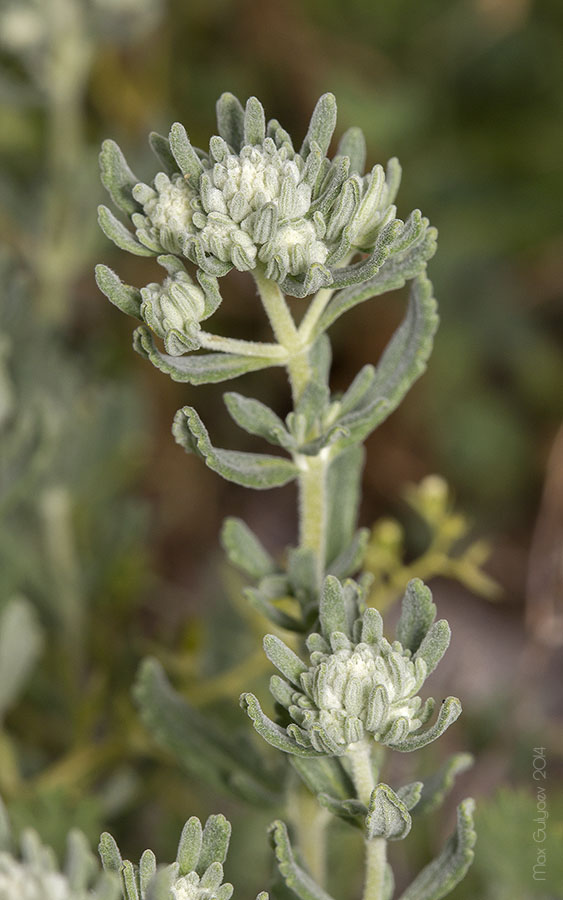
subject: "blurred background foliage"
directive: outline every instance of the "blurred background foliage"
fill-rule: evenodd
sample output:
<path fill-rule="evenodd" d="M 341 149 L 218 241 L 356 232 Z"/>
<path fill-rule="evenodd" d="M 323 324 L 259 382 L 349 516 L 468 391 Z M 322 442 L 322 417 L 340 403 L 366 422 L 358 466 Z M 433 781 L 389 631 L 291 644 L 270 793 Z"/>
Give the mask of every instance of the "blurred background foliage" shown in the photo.
<path fill-rule="evenodd" d="M 146 844 L 168 859 L 184 818 L 222 809 L 236 821 L 229 876 L 248 892 L 259 889 L 269 865 L 264 829 L 274 812 L 256 812 L 191 777 L 142 729 L 129 694 L 139 660 L 147 653 L 157 656 L 191 702 L 244 730 L 235 701 L 240 689 L 253 689 L 267 672 L 255 647 L 266 626 L 240 600 L 240 580 L 220 562 L 218 532 L 225 514 L 241 515 L 275 553 L 295 535 L 293 488 L 278 489 L 270 499 L 223 482 L 174 445 L 169 428 L 177 406 L 194 401 L 220 444 L 247 449 L 253 440 L 232 435 L 217 387 L 188 388 L 171 383 L 129 350 L 129 325 L 95 290 L 92 264 L 104 260 L 131 283 L 145 284 L 157 275 L 152 262 L 119 255 L 96 230 L 95 207 L 102 198 L 95 161 L 101 138 L 114 137 L 144 181 L 157 171 L 145 135 L 180 119 L 199 146 L 214 132 L 214 104 L 221 91 L 255 95 L 296 137 L 303 133 L 317 95 L 331 89 L 339 103 L 339 132 L 356 123 L 365 130 L 370 164 L 397 154 L 405 170 L 398 211 L 418 206 L 440 230 L 439 251 L 430 268 L 441 310 L 441 325 L 429 371 L 396 414 L 369 440 L 362 523 L 374 527 L 366 563 L 375 572 L 374 602 L 389 607 L 409 572 L 431 577 L 440 611 L 451 620 L 455 639 L 442 677 L 445 691 L 461 695 L 465 710 L 449 749 L 469 749 L 478 756 L 475 768 L 462 776 L 463 792 L 478 796 L 481 837 L 472 875 L 452 896 L 521 900 L 563 896 L 554 848 L 549 884 L 530 880 L 535 783 L 532 779 L 532 747 L 547 746 L 551 841 L 561 840 L 562 726 L 563 563 L 562 310 L 563 266 L 563 7 L 559 0 L 300 0 L 161 0 L 2 0 L 0 7 L 1 304 L 0 385 L 0 629 L 7 628 L 0 650 L 14 671 L 8 638 L 23 616 L 29 641 L 17 646 L 18 680 L 0 695 L 0 788 L 17 826 L 32 823 L 60 849 L 68 825 L 80 825 L 95 842 L 101 828 L 111 826 L 125 852 L 137 857 Z M 402 300 L 395 293 L 354 309 L 334 335 L 334 383 L 344 387 L 362 364 L 376 358 L 401 317 Z M 267 333 L 248 279 L 235 272 L 222 283 L 226 301 L 217 315 L 217 331 L 259 338 Z M 287 392 L 282 376 L 247 376 L 243 389 L 286 412 Z M 354 882 L 355 836 L 337 824 L 332 838 L 349 848 L 350 872 L 335 873 L 336 889 Z M 410 836 L 411 858 L 423 863 L 442 835 Z M 444 483 L 420 480 L 436 471 L 447 480 L 440 513 L 429 487 Z"/>

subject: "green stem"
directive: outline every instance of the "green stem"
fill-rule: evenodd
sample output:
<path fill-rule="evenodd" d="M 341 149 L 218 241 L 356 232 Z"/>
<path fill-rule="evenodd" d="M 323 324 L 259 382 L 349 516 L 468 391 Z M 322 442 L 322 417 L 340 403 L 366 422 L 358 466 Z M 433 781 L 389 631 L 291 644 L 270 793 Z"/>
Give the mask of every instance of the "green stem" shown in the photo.
<path fill-rule="evenodd" d="M 365 840 L 365 878 L 363 900 L 383 900 L 383 893 L 385 882 L 386 860 L 386 841 L 382 838 L 375 838 L 371 840 Z M 375 778 L 372 763 L 370 744 L 366 741 L 362 741 L 349 750 L 347 756 L 351 769 L 351 775 L 358 798 L 368 807 L 372 792 L 375 786 Z"/>
<path fill-rule="evenodd" d="M 255 269 L 253 273 L 259 292 L 261 300 L 276 338 L 281 346 L 287 351 L 288 357 L 286 362 L 293 395 L 294 403 L 298 400 L 311 376 L 311 369 L 308 358 L 309 352 L 309 344 L 303 343 L 282 291 L 277 283 L 265 277 L 261 269 Z"/>
<path fill-rule="evenodd" d="M 205 331 L 200 331 L 199 336 L 202 347 L 209 350 L 242 355 L 250 357 L 257 357 L 270 358 L 280 364 L 286 363 L 288 359 L 288 352 L 284 347 L 277 344 L 256 342 L 236 339 L 212 334 Z"/>
<path fill-rule="evenodd" d="M 321 588 L 325 572 L 326 556 L 327 504 L 327 476 L 330 463 L 330 452 L 327 447 L 316 456 L 299 455 L 295 458 L 299 469 L 299 531 L 300 547 L 314 551 L 316 559 L 317 587 Z"/>

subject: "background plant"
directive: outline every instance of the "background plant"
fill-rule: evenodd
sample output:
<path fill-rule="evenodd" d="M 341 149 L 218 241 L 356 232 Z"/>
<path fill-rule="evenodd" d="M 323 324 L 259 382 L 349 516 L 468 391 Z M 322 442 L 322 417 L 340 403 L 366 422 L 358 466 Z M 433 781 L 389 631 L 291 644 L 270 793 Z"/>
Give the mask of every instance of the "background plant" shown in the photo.
<path fill-rule="evenodd" d="M 163 129 L 175 118 L 189 122 L 197 144 L 213 131 L 212 103 L 226 85 L 244 97 L 259 88 L 266 107 L 278 111 L 291 134 L 303 134 L 314 97 L 328 86 L 338 93 L 342 128 L 361 121 L 375 159 L 398 153 L 409 174 L 401 190 L 406 208 L 411 197 L 440 226 L 442 251 L 433 262 L 433 278 L 442 301 L 442 324 L 429 373 L 370 443 L 361 521 L 393 517 L 402 524 L 407 567 L 428 543 L 424 524 L 400 498 L 402 485 L 437 470 L 447 475 L 461 509 L 469 513 L 476 533 L 496 533 L 490 570 L 504 588 L 504 605 L 492 609 L 464 592 L 433 583 L 440 607 L 454 624 L 454 647 L 440 667 L 465 701 L 465 714 L 457 725 L 461 745 L 479 752 L 467 793 L 488 795 L 498 781 L 520 782 L 529 791 L 527 748 L 545 740 L 557 756 L 558 738 L 552 724 L 559 682 L 555 659 L 545 651 L 529 653 L 521 671 L 527 550 L 538 512 L 546 451 L 559 419 L 557 218 L 560 77 L 558 4 L 441 4 L 407 13 L 401 4 L 385 9 L 352 4 L 343 18 L 337 4 L 291 6 L 171 4 L 158 31 L 120 46 L 104 37 L 95 45 L 82 108 L 90 163 L 82 150 L 83 178 L 91 178 L 81 209 L 92 209 L 97 147 L 102 136 L 116 136 L 145 181 L 154 170 L 143 136 L 152 127 Z M 67 325 L 61 341 L 82 370 L 137 385 L 143 394 L 144 428 L 153 410 L 146 458 L 159 461 L 138 470 L 137 483 L 151 504 L 151 545 L 160 587 L 141 592 L 126 616 L 145 647 L 157 653 L 185 695 L 221 719 L 252 676 L 257 694 L 266 660 L 254 649 L 262 624 L 238 599 L 241 581 L 232 570 L 216 574 L 216 561 L 203 562 L 202 542 L 212 546 L 225 511 L 242 515 L 273 549 L 289 541 L 293 531 L 291 487 L 276 492 L 277 504 L 262 504 L 260 495 L 233 487 L 175 452 L 168 437 L 170 415 L 185 399 L 187 390 L 136 364 L 134 355 L 122 353 L 127 324 L 102 305 L 88 273 L 94 245 L 76 242 L 74 253 L 85 261 L 64 300 Z M 2 56 L 1 149 L 4 172 L 2 238 L 19 254 L 33 249 L 40 195 L 46 188 L 44 107 L 12 52 Z M 218 808 L 208 788 L 181 777 L 163 753 L 157 766 L 137 734 L 138 766 L 148 790 L 117 816 L 116 832 L 134 859 L 149 842 L 167 859 L 188 811 L 204 817 Z M 381 349 L 398 320 L 398 305 L 381 297 L 376 307 L 363 306 L 341 322 L 334 368 L 335 384 L 342 389 L 351 380 L 358 356 L 367 363 Z M 558 481 L 552 477 L 541 509 L 531 575 L 547 597 L 546 609 L 557 610 L 557 576 L 549 564 L 549 548 L 558 546 Z M 224 285 L 233 302 L 216 311 L 217 330 L 263 339 L 245 279 L 231 278 Z M 219 444 L 233 441 L 216 388 L 199 387 L 197 402 Z M 47 840 L 58 816 L 61 833 L 78 794 L 87 790 L 90 810 L 95 784 L 78 780 L 72 803 L 46 808 L 40 826 Z M 259 375 L 246 377 L 247 392 L 268 390 L 268 404 L 283 409 L 286 389 L 274 370 L 268 384 Z M 480 851 L 465 890 L 481 893 L 493 860 Z M 234 831 L 263 848 L 260 822 L 254 824 L 233 804 L 230 817 L 244 816 Z M 113 261 L 106 257 L 132 284 L 146 281 L 146 261 Z M 528 607 L 538 633 L 556 640 L 557 631 L 537 608 L 535 588 Z M 421 867 L 431 854 L 430 832 L 407 839 Z M 34 748 L 52 747 L 53 728 L 44 719 L 32 741 Z M 229 862 L 233 880 L 244 886 L 249 876 L 236 851 Z M 195 530 L 179 498 L 196 497 L 201 511 Z M 42 808 L 25 802 L 19 822 L 39 821 Z M 117 567 L 107 582 L 112 597 L 125 586 Z M 344 842 L 353 861 L 354 840 L 336 827 L 333 839 Z M 514 885 L 515 896 L 541 889 L 520 879 Z M 175 491 L 157 474 L 165 466 L 174 473 Z M 104 606 L 103 622 L 112 633 L 113 602 Z M 126 696 L 132 671 L 122 668 L 118 679 Z M 12 731 L 24 716 L 15 706 L 7 717 Z M 494 708 L 500 702 L 506 714 L 502 729 L 495 721 Z M 68 180 L 67 202 L 75 202 L 76 181 Z M 272 46 L 266 36 L 274 31 L 284 39 Z M 238 446 L 248 450 L 255 439 L 241 437 Z M 25 355 L 21 342 L 10 366 Z M 555 447 L 550 472 L 559 469 Z M 523 853 L 513 849 L 514 869 Z M 93 842 L 100 825 L 89 824 Z"/>

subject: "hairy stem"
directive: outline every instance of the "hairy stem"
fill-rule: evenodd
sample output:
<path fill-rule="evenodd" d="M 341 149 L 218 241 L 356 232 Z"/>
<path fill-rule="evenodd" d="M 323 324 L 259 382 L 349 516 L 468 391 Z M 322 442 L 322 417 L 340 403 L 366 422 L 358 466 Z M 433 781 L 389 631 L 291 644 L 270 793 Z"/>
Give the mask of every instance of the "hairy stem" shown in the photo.
<path fill-rule="evenodd" d="M 327 501 L 327 475 L 330 462 L 329 451 L 325 449 L 316 456 L 299 455 L 296 460 L 299 470 L 299 533 L 300 547 L 314 551 L 316 560 L 317 587 L 321 588 L 325 572 L 326 560 Z"/>
<path fill-rule="evenodd" d="M 259 292 L 261 300 L 276 338 L 281 346 L 287 351 L 288 357 L 286 362 L 293 395 L 294 403 L 298 400 L 311 376 L 311 370 L 308 357 L 309 346 L 301 341 L 299 333 L 284 296 L 278 284 L 271 280 L 266 278 L 261 270 L 257 268 L 253 273 Z"/>
<path fill-rule="evenodd" d="M 382 900 L 385 881 L 386 859 L 386 841 L 382 838 L 376 838 L 365 841 L 365 878 L 363 900 Z M 370 743 L 363 741 L 349 749 L 347 757 L 351 768 L 351 776 L 359 799 L 368 807 L 375 784 L 375 778 L 372 763 Z"/>
<path fill-rule="evenodd" d="M 281 365 L 286 363 L 288 359 L 288 353 L 286 349 L 278 344 L 257 342 L 237 339 L 215 335 L 205 331 L 200 331 L 199 336 L 202 347 L 209 350 L 242 355 L 250 357 L 259 357 L 270 358 L 276 361 Z"/>

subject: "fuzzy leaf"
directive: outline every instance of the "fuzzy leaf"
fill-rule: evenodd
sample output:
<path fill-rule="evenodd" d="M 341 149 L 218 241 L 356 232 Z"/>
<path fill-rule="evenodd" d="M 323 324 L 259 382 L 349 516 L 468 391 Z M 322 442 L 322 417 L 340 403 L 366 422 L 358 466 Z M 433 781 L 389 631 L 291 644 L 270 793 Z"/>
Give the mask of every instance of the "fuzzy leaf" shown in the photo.
<path fill-rule="evenodd" d="M 111 872 L 119 873 L 123 862 L 119 848 L 113 836 L 107 832 L 101 833 L 98 849 L 104 870 Z"/>
<path fill-rule="evenodd" d="M 446 796 L 451 790 L 458 775 L 465 771 L 473 765 L 473 756 L 468 753 L 457 753 L 449 757 L 436 773 L 424 780 L 420 801 L 416 809 L 416 815 L 432 812 L 442 804 Z"/>
<path fill-rule="evenodd" d="M 289 647 L 275 635 L 266 635 L 264 638 L 264 650 L 268 658 L 277 669 L 288 679 L 299 688 L 301 687 L 300 676 L 303 672 L 307 671 L 308 667 Z"/>
<path fill-rule="evenodd" d="M 255 399 L 245 397 L 235 392 L 228 392 L 223 395 L 224 401 L 231 416 L 238 426 L 251 434 L 261 437 L 273 444 L 279 446 L 285 445 L 280 440 L 280 435 L 288 435 L 283 422 L 269 407 Z"/>
<path fill-rule="evenodd" d="M 307 610 L 312 602 L 317 606 L 317 574 L 316 555 L 314 550 L 303 547 L 289 548 L 287 556 L 287 574 L 292 593 L 297 599 L 303 609 Z"/>
<path fill-rule="evenodd" d="M 130 169 L 119 146 L 113 140 L 106 140 L 102 143 L 102 147 L 99 157 L 102 182 L 117 207 L 129 215 L 141 209 L 140 204 L 132 197 L 132 190 L 139 180 Z"/>
<path fill-rule="evenodd" d="M 346 606 L 342 586 L 335 576 L 327 576 L 323 585 L 319 606 L 319 615 L 322 634 L 328 641 L 333 632 L 341 632 L 351 637 Z"/>
<path fill-rule="evenodd" d="M 184 126 L 177 122 L 172 125 L 169 136 L 170 148 L 175 160 L 182 174 L 188 178 L 192 178 L 196 185 L 203 171 L 203 167 L 201 162 L 190 142 Z"/>
<path fill-rule="evenodd" d="M 402 602 L 400 618 L 396 630 L 396 637 L 405 649 L 409 649 L 413 654 L 417 652 L 436 616 L 436 607 L 432 599 L 432 594 L 429 588 L 419 579 L 415 578 L 408 583 Z"/>
<path fill-rule="evenodd" d="M 185 407 L 176 413 L 172 432 L 177 442 L 189 453 L 195 453 L 203 458 L 207 466 L 228 480 L 240 485 L 262 490 L 285 485 L 297 477 L 297 468 L 292 461 L 278 457 L 216 448 L 212 445 L 207 431 L 196 411 L 191 407 Z"/>
<path fill-rule="evenodd" d="M 349 547 L 356 531 L 360 497 L 361 479 L 365 456 L 364 448 L 360 446 L 353 446 L 340 453 L 331 461 L 327 478 L 327 495 L 328 499 L 327 512 L 326 558 L 331 561 L 335 559 Z"/>
<path fill-rule="evenodd" d="M 366 141 L 362 130 L 358 127 L 351 127 L 343 134 L 338 146 L 337 155 L 348 156 L 350 159 L 350 174 L 356 173 L 362 175 L 364 171 L 366 158 Z"/>
<path fill-rule="evenodd" d="M 156 873 L 157 868 L 155 855 L 153 851 L 149 849 L 146 849 L 141 856 L 139 864 L 139 884 L 141 892 L 141 896 L 142 900 L 145 900 L 149 886 Z"/>
<path fill-rule="evenodd" d="M 402 740 L 393 743 L 393 748 L 401 752 L 409 752 L 420 749 L 435 740 L 443 734 L 448 727 L 455 722 L 461 713 L 461 703 L 456 697 L 448 697 L 441 705 L 437 720 L 430 728 L 425 731 L 416 733 L 412 733 Z"/>
<path fill-rule="evenodd" d="M 316 795 L 323 794 L 337 801 L 343 801 L 352 797 L 354 793 L 353 783 L 338 758 L 332 757 L 305 758 L 293 756 L 289 759 L 291 764 L 302 780 L 312 793 Z"/>
<path fill-rule="evenodd" d="M 333 900 L 313 879 L 309 874 L 296 863 L 290 842 L 286 825 L 280 820 L 275 820 L 269 828 L 279 870 L 288 888 L 295 893 L 300 900 Z"/>
<path fill-rule="evenodd" d="M 427 278 L 420 276 L 413 283 L 406 315 L 384 352 L 375 370 L 375 377 L 370 391 L 371 399 L 363 408 L 355 410 L 341 419 L 339 423 L 348 430 L 348 437 L 338 443 L 344 446 L 362 441 L 396 409 L 410 388 L 424 371 L 432 349 L 433 338 L 438 322 L 431 284 Z"/>
<path fill-rule="evenodd" d="M 370 278 L 358 284 L 354 284 L 337 292 L 327 306 L 316 326 L 314 333 L 317 334 L 327 329 L 346 312 L 361 302 L 401 288 L 410 280 L 423 272 L 428 261 L 435 254 L 437 231 L 433 228 L 429 228 L 408 247 L 399 252 L 391 247 L 388 254 L 375 274 Z"/>
<path fill-rule="evenodd" d="M 349 545 L 333 560 L 329 563 L 327 573 L 335 576 L 341 579 L 354 575 L 362 566 L 370 536 L 370 529 L 362 528 L 357 531 Z"/>
<path fill-rule="evenodd" d="M 0 722 L 7 711 L 18 698 L 31 674 L 41 652 L 43 644 L 43 633 L 33 606 L 25 598 L 17 597 L 8 602 L 0 614 Z"/>
<path fill-rule="evenodd" d="M 247 100 L 244 116 L 244 145 L 259 145 L 263 143 L 266 135 L 266 128 L 264 108 L 260 102 L 256 97 L 251 97 Z"/>
<path fill-rule="evenodd" d="M 337 109 L 336 100 L 333 94 L 327 93 L 319 98 L 312 114 L 308 130 L 300 150 L 300 155 L 305 158 L 308 156 L 311 149 L 312 141 L 317 144 L 323 156 L 327 154 L 336 125 Z"/>
<path fill-rule="evenodd" d="M 270 579 L 264 579 L 257 588 L 249 588 L 245 589 L 244 594 L 252 606 L 263 615 L 276 625 L 289 631 L 302 632 L 306 629 L 307 623 L 288 614 L 273 603 L 272 600 L 280 599 L 280 595 L 276 591 L 275 596 L 271 596 L 268 589 L 269 585 L 264 583 Z M 285 596 L 289 595 L 289 590 L 287 582 L 284 578 L 286 587 Z"/>
<path fill-rule="evenodd" d="M 231 826 L 229 822 L 222 814 L 209 816 L 204 828 L 201 852 L 196 870 L 200 877 L 213 864 L 223 864 L 226 860 L 231 834 Z"/>
<path fill-rule="evenodd" d="M 259 540 L 243 521 L 237 518 L 229 517 L 224 521 L 221 533 L 221 542 L 230 561 L 234 566 L 252 578 L 258 580 L 276 572 L 277 567 L 272 557 L 265 549 Z"/>
<path fill-rule="evenodd" d="M 149 133 L 149 144 L 154 153 L 161 164 L 165 172 L 170 176 L 179 172 L 178 167 L 170 148 L 170 143 L 168 139 L 156 132 Z"/>
<path fill-rule="evenodd" d="M 115 306 L 128 315 L 141 319 L 140 311 L 142 299 L 140 291 L 136 288 L 123 283 L 119 277 L 115 272 L 105 265 L 100 264 L 95 267 L 95 276 L 98 287 L 101 291 L 110 301 Z"/>
<path fill-rule="evenodd" d="M 259 358 L 233 354 L 217 353 L 209 353 L 178 357 L 165 354 L 158 350 L 149 329 L 142 326 L 134 332 L 133 345 L 135 350 L 161 371 L 169 375 L 176 382 L 186 382 L 194 385 L 210 383 L 217 383 L 235 378 L 252 371 L 263 369 L 278 364 L 269 358 Z"/>
<path fill-rule="evenodd" d="M 424 868 L 401 896 L 399 900 L 439 900 L 449 894 L 453 889 L 464 877 L 474 858 L 474 848 L 476 837 L 473 821 L 474 801 L 466 798 L 458 807 L 456 831 L 449 839 L 439 856 Z"/>
<path fill-rule="evenodd" d="M 333 815 L 346 821 L 351 824 L 363 829 L 366 812 L 365 804 L 354 798 L 339 800 L 325 793 L 320 793 L 317 798 L 320 805 L 329 810 Z"/>
<path fill-rule="evenodd" d="M 416 781 L 403 786 L 396 791 L 397 795 L 409 811 L 418 806 L 422 795 L 423 783 L 419 781 Z"/>
<path fill-rule="evenodd" d="M 226 92 L 221 95 L 216 105 L 218 129 L 219 135 L 237 152 L 242 148 L 244 137 L 244 110 L 240 102 L 233 94 Z"/>
<path fill-rule="evenodd" d="M 372 792 L 367 815 L 365 820 L 366 834 L 369 840 L 380 837 L 389 840 L 399 840 L 405 838 L 411 829 L 412 821 L 406 805 L 388 785 L 381 783 Z"/>
<path fill-rule="evenodd" d="M 105 205 L 98 206 L 98 221 L 101 228 L 105 235 L 119 248 L 136 255 L 144 257 L 152 257 L 158 255 L 157 252 L 149 249 L 139 242 L 131 233 L 113 214 Z"/>
<path fill-rule="evenodd" d="M 430 627 L 413 659 L 424 659 L 427 669 L 427 676 L 433 672 L 444 655 L 449 645 L 451 637 L 451 632 L 449 624 L 446 620 L 439 620 Z"/>
<path fill-rule="evenodd" d="M 202 828 L 200 820 L 193 815 L 184 825 L 179 842 L 176 860 L 178 864 L 178 875 L 183 876 L 196 870 L 200 856 L 202 845 Z"/>
<path fill-rule="evenodd" d="M 212 721 L 191 707 L 170 685 L 161 666 L 155 659 L 145 659 L 141 666 L 134 689 L 134 695 L 144 723 L 160 746 L 164 747 L 176 757 L 192 775 L 222 789 L 228 789 L 238 795 L 247 798 L 250 793 L 260 798 L 262 804 L 272 802 L 279 789 L 275 773 L 269 771 L 255 753 L 235 735 L 231 738 Z M 241 792 L 237 787 L 242 784 L 250 785 L 250 791 Z M 239 775 L 245 776 L 241 782 Z"/>
<path fill-rule="evenodd" d="M 300 746 L 279 726 L 273 722 L 264 714 L 256 697 L 250 693 L 243 693 L 240 698 L 240 704 L 252 721 L 255 729 L 270 745 L 283 752 L 303 757 L 317 757 L 322 755 L 312 748 Z"/>

